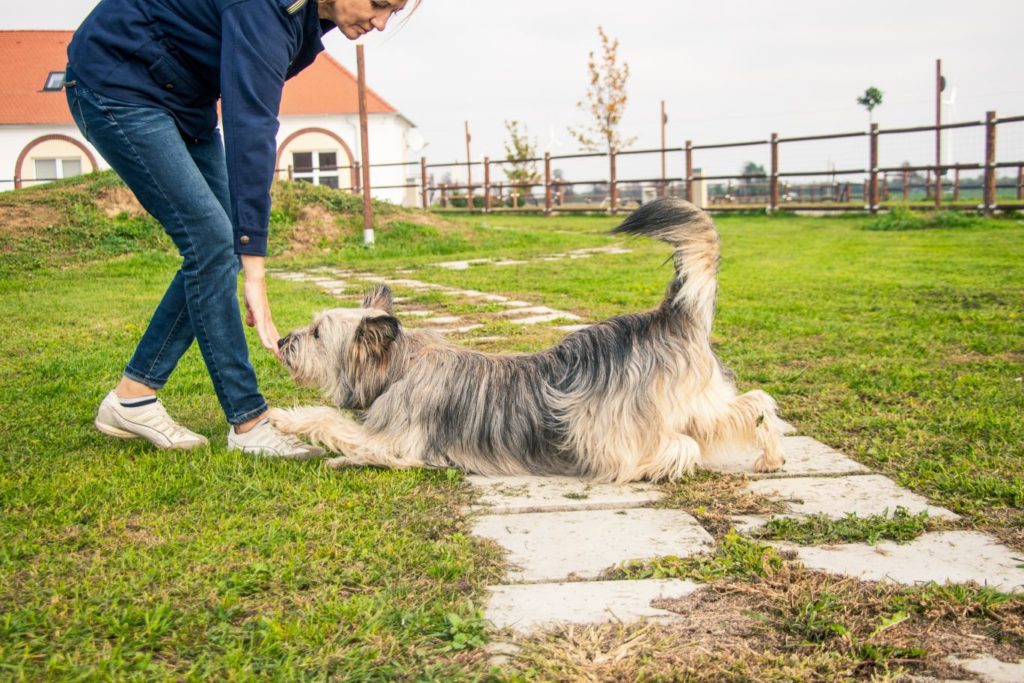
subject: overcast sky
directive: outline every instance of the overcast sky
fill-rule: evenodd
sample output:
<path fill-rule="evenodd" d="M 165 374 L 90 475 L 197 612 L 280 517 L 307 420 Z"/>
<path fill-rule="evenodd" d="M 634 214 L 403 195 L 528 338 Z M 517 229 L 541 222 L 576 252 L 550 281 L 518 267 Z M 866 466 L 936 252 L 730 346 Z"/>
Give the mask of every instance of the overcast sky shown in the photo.
<path fill-rule="evenodd" d="M 465 158 L 463 122 L 468 119 L 473 136 L 473 156 L 502 157 L 506 119 L 523 121 L 542 152 L 565 153 L 577 150 L 566 129 L 586 119 L 575 107 L 586 91 L 588 51 L 598 49 L 597 25 L 621 41 L 620 56 L 630 65 L 629 101 L 622 129 L 643 149 L 660 144 L 659 102 L 667 102 L 669 144 L 681 146 L 687 138 L 703 144 L 767 138 L 774 131 L 786 136 L 861 130 L 867 127 L 867 113 L 854 100 L 870 85 L 886 93 L 874 119 L 884 127 L 923 125 L 934 121 L 934 61 L 940 57 L 955 102 L 946 109 L 959 120 L 982 119 L 988 109 L 1006 116 L 1024 114 L 1024 35 L 1024 2 L 1017 0 L 862 0 L 858 2 L 733 0 L 698 3 L 681 0 L 426 0 L 404 26 L 366 39 L 369 84 L 418 126 L 427 145 L 423 152 L 432 162 Z M 2 28 L 76 28 L 96 0 L 42 0 L 31 3 L 5 1 L 0 11 Z M 335 31 L 326 42 L 332 55 L 355 71 L 355 48 Z M 1000 155 L 1012 148 L 1017 159 L 1024 155 L 1024 123 L 1000 134 Z M 964 131 L 955 143 L 954 155 L 976 157 L 981 138 Z M 890 153 L 910 157 L 934 148 L 925 137 Z M 827 155 L 842 158 L 842 143 Z M 808 155 L 808 163 L 820 164 L 816 153 Z"/>

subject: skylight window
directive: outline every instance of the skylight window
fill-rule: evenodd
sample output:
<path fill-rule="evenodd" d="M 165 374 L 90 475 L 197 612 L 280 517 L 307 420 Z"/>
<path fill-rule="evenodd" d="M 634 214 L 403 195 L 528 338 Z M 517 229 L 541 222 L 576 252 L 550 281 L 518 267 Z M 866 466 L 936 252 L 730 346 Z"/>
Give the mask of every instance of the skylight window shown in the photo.
<path fill-rule="evenodd" d="M 44 87 L 44 91 L 57 91 L 61 90 L 64 84 L 65 76 L 65 72 L 61 71 L 51 71 L 47 77 Z"/>

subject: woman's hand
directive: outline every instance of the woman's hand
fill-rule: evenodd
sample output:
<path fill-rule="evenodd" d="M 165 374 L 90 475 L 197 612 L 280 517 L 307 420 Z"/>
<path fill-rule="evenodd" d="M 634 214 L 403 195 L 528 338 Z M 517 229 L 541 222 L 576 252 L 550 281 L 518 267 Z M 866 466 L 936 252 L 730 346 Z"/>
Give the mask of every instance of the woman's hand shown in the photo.
<path fill-rule="evenodd" d="M 264 257 L 248 255 L 241 256 L 244 273 L 244 301 L 246 308 L 246 314 L 245 321 L 248 326 L 255 327 L 263 347 L 273 353 L 275 357 L 280 358 L 278 343 L 280 336 L 273 322 L 266 290 L 266 280 L 264 262 Z"/>

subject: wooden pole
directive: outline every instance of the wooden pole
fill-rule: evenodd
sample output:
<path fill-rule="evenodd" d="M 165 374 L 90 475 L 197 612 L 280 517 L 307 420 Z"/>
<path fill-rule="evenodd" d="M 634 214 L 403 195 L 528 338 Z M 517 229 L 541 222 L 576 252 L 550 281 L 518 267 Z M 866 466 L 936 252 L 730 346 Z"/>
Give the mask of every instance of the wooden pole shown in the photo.
<path fill-rule="evenodd" d="M 941 143 L 942 107 L 941 94 L 944 86 L 942 74 L 941 60 L 936 60 L 936 126 L 935 149 L 935 207 L 940 208 L 942 204 L 942 176 Z"/>
<path fill-rule="evenodd" d="M 421 184 L 422 208 L 425 210 L 429 208 L 428 201 L 428 184 L 427 161 L 425 156 L 421 158 Z"/>
<path fill-rule="evenodd" d="M 485 194 L 484 201 L 484 212 L 490 212 L 492 208 L 490 173 L 490 162 L 489 157 L 484 157 L 484 190 Z"/>
<path fill-rule="evenodd" d="M 984 212 L 990 215 L 996 207 L 996 111 L 989 111 L 986 115 L 986 136 L 984 182 Z"/>
<path fill-rule="evenodd" d="M 374 244 L 373 214 L 371 194 L 368 123 L 366 96 L 366 82 L 364 46 L 360 44 L 356 46 L 357 54 L 358 80 L 358 93 L 361 139 L 362 173 L 364 219 L 363 224 L 364 245 L 370 245 Z"/>
<path fill-rule="evenodd" d="M 878 184 L 878 175 L 879 171 L 878 156 L 878 150 L 879 128 L 878 124 L 872 122 L 870 136 L 870 176 L 868 192 L 869 205 L 869 209 L 872 214 L 877 213 L 879 207 Z"/>
<path fill-rule="evenodd" d="M 473 189 L 471 165 L 471 158 L 470 147 L 471 137 L 468 125 L 468 121 L 465 121 L 466 154 L 467 162 L 467 209 L 472 210 L 474 209 L 473 200 Z"/>
<path fill-rule="evenodd" d="M 667 176 L 666 157 L 666 131 L 667 117 L 665 109 L 665 102 L 661 99 L 661 178 L 660 197 L 667 197 L 667 184 L 666 180 Z"/>
<path fill-rule="evenodd" d="M 545 215 L 551 215 L 552 211 L 552 191 L 551 160 L 550 152 L 545 152 L 544 160 L 545 172 L 544 182 L 545 196 Z"/>
<path fill-rule="evenodd" d="M 769 210 L 774 211 L 778 209 L 780 200 L 779 193 L 779 136 L 776 132 L 771 134 L 771 170 L 770 187 Z"/>

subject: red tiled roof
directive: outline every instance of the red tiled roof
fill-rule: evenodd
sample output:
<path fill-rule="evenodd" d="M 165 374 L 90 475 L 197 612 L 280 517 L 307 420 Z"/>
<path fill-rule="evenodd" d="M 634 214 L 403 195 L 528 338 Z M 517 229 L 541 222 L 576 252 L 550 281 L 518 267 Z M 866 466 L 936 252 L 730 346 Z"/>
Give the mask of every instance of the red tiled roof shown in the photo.
<path fill-rule="evenodd" d="M 66 49 L 74 32 L 68 31 L 0 31 L 0 124 L 71 124 L 72 120 L 63 90 L 57 91 L 43 91 L 47 76 L 52 71 L 64 71 L 67 62 Z"/>
<path fill-rule="evenodd" d="M 44 91 L 43 87 L 50 71 L 63 71 L 66 64 L 66 50 L 73 31 L 31 31 L 0 31 L 0 124 L 72 124 L 63 91 Z M 286 84 L 281 107 L 281 115 L 314 115 L 358 113 L 358 89 L 356 77 L 325 52 L 320 55 L 316 62 Z M 367 88 L 367 108 L 369 113 L 396 113 L 395 109 L 372 90 Z"/>

